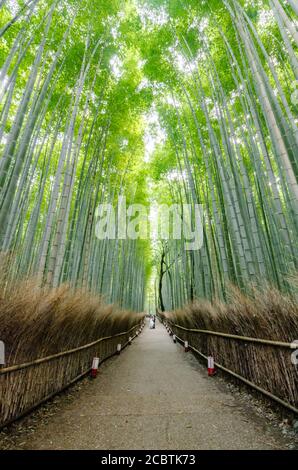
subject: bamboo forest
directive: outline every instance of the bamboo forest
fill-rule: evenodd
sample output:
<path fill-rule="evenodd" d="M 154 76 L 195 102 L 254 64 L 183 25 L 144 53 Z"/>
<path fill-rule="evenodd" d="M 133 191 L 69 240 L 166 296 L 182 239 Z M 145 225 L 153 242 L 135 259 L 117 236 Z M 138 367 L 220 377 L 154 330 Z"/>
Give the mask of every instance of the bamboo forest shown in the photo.
<path fill-rule="evenodd" d="M 158 318 L 156 335 L 163 325 L 185 345 L 214 360 L 238 379 L 251 383 L 294 414 L 298 412 L 298 355 L 293 351 L 298 339 L 297 275 L 298 211 L 298 4 L 294 0 L 0 0 L 0 338 L 4 354 L 0 367 L 0 429 L 89 372 L 93 356 L 100 362 L 136 339 L 134 348 L 149 331 L 138 337 L 148 318 Z M 248 338 L 247 344 L 233 338 Z M 56 384 L 48 380 L 55 375 Z"/>

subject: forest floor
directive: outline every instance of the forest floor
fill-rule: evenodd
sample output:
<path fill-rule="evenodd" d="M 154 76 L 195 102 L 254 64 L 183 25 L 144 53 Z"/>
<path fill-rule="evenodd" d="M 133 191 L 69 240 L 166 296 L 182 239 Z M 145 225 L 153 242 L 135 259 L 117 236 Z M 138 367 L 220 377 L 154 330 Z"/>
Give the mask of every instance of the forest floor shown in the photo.
<path fill-rule="evenodd" d="M 118 356 L 111 359 L 101 366 L 97 379 L 91 380 L 87 378 L 52 400 L 33 414 L 0 433 L 0 449 L 160 449 L 164 450 L 203 449 L 284 449 L 295 448 L 295 435 L 285 429 L 284 424 L 273 414 L 270 420 L 265 413 L 261 413 L 253 398 L 249 394 L 240 392 L 218 376 L 208 378 L 206 370 L 190 352 L 186 354 L 181 346 L 173 342 L 162 325 L 157 322 L 156 329 L 151 331 L 147 326 L 140 336 Z"/>

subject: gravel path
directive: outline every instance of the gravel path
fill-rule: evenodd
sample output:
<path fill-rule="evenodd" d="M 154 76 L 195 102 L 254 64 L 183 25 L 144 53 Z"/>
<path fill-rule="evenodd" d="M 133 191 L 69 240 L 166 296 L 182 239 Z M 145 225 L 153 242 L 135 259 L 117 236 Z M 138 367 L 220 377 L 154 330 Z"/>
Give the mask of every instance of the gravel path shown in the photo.
<path fill-rule="evenodd" d="M 140 337 L 119 356 L 113 358 L 102 366 L 97 379 L 92 381 L 87 380 L 80 386 L 71 400 L 62 399 L 62 404 L 44 420 L 39 420 L 30 433 L 18 437 L 14 442 L 14 448 L 31 449 L 162 449 L 170 450 L 197 449 L 286 449 L 286 439 L 264 419 L 246 407 L 245 403 L 231 393 L 217 377 L 208 378 L 206 370 L 190 352 L 186 354 L 181 346 L 175 345 L 162 325 L 157 322 L 156 330 L 150 330 L 147 326 Z"/>

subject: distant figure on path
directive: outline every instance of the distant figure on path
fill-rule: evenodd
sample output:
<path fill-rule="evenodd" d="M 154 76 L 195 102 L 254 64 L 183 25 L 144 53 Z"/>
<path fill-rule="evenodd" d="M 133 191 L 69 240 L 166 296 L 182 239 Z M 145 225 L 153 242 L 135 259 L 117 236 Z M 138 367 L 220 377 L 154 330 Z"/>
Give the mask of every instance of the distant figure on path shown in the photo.
<path fill-rule="evenodd" d="M 155 326 L 153 318 L 151 316 L 149 324 L 150 329 L 153 329 Z"/>

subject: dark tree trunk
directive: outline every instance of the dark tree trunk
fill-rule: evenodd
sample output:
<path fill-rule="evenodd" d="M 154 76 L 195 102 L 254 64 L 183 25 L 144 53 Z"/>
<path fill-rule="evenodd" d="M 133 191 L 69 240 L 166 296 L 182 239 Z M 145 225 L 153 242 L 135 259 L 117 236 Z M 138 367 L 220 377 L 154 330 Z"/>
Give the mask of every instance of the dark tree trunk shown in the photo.
<path fill-rule="evenodd" d="M 159 285 L 158 291 L 159 297 L 159 306 L 161 311 L 164 312 L 165 310 L 162 294 L 162 284 L 163 276 L 165 272 L 163 269 L 163 265 L 166 263 L 164 261 L 165 257 L 165 253 L 164 251 L 162 252 L 160 268 Z"/>

